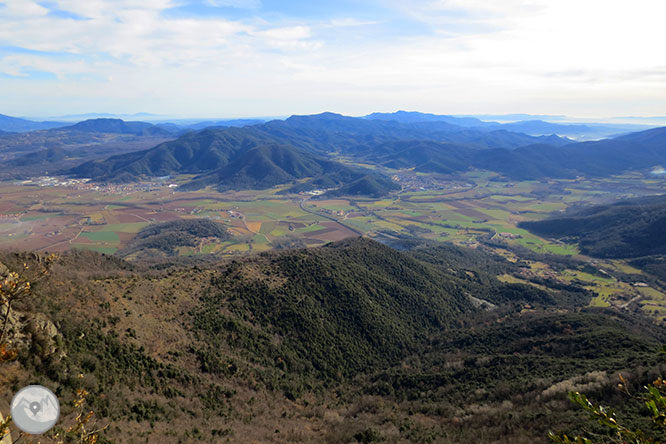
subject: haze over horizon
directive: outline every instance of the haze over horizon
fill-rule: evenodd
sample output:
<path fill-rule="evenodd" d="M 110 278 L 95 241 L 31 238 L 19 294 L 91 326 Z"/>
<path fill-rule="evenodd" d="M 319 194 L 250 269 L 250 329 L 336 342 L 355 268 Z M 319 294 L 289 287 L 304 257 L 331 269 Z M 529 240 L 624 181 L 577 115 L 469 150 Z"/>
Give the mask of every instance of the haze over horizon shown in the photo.
<path fill-rule="evenodd" d="M 373 0 L 361 3 L 345 0 L 331 4 L 314 4 L 298 0 L 141 0 L 54 0 L 50 1 L 0 0 L 0 94 L 4 98 L 1 113 L 20 116 L 57 116 L 88 113 L 92 111 L 118 114 L 140 112 L 186 117 L 216 116 L 225 117 L 274 116 L 316 113 L 329 110 L 352 116 L 404 108 L 440 114 L 503 114 L 507 113 L 560 114 L 584 118 L 666 115 L 666 56 L 660 47 L 666 36 L 661 21 L 666 5 L 648 0 L 626 2 L 518 0 L 496 2 L 449 0 L 417 1 Z"/>

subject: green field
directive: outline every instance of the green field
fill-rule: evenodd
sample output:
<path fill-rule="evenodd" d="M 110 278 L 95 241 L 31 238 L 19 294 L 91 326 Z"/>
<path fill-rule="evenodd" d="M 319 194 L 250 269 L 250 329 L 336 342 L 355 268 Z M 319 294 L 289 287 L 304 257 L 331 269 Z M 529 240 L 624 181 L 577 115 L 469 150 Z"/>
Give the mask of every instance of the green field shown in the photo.
<path fill-rule="evenodd" d="M 108 232 L 137 233 L 143 228 L 151 224 L 147 222 L 138 222 L 136 223 L 109 224 L 104 225 L 104 231 Z"/>
<path fill-rule="evenodd" d="M 119 238 L 117 233 L 113 231 L 100 231 L 98 232 L 89 232 L 81 233 L 80 237 L 86 237 L 92 241 L 99 242 L 119 242 Z"/>

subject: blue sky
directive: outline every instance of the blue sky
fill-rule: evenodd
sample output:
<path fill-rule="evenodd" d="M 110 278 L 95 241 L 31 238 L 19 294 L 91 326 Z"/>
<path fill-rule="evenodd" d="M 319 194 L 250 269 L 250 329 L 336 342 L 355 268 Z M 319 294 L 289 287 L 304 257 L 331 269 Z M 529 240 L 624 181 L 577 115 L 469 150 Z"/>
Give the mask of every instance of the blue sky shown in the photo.
<path fill-rule="evenodd" d="M 662 25 L 666 4 L 657 0 L 610 1 L 592 0 L 377 0 L 362 1 L 192 0 L 0 0 L 0 113 L 27 116 L 52 116 L 93 112 L 128 113 L 147 112 L 175 117 L 228 117 L 284 115 L 333 111 L 352 115 L 404 109 L 451 114 L 529 113 L 600 117 L 619 115 L 666 115 L 666 27 Z"/>

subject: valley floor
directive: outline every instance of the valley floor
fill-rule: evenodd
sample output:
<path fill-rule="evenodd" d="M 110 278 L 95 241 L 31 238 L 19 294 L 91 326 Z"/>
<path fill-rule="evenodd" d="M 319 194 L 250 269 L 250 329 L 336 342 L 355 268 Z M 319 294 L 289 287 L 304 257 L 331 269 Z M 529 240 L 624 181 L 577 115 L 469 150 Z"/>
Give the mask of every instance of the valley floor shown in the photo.
<path fill-rule="evenodd" d="M 408 237 L 454 242 L 459 245 L 491 249 L 513 261 L 524 260 L 528 266 L 521 275 L 503 277 L 508 282 L 530 282 L 540 279 L 554 278 L 564 283 L 581 282 L 598 295 L 591 303 L 596 306 L 615 306 L 626 309 L 638 308 L 663 321 L 666 317 L 666 295 L 658 282 L 623 261 L 598 261 L 580 255 L 576 246 L 539 237 L 516 226 L 523 221 L 540 220 L 555 212 L 576 206 L 663 192 L 664 178 L 646 178 L 637 173 L 607 179 L 589 179 L 512 182 L 504 181 L 492 173 L 478 172 L 448 177 L 401 171 L 388 171 L 403 189 L 384 199 L 350 198 L 324 199 L 309 195 L 280 195 L 284 187 L 267 190 L 219 193 L 215 191 L 177 192 L 177 185 L 190 177 L 164 178 L 160 181 L 142 184 L 98 186 L 88 183 L 69 183 L 56 180 L 36 180 L 30 183 L 0 183 L 0 247 L 33 251 L 64 251 L 77 248 L 112 254 L 123 248 L 142 229 L 150 224 L 183 219 L 206 218 L 226 225 L 232 236 L 229 240 L 202 239 L 198 245 L 178 247 L 180 256 L 193 256 L 211 254 L 229 256 L 295 246 L 316 246 L 361 234 L 387 242 Z M 589 263 L 593 273 L 584 273 L 575 268 L 554 269 L 545 261 L 527 257 L 519 251 L 562 256 Z"/>

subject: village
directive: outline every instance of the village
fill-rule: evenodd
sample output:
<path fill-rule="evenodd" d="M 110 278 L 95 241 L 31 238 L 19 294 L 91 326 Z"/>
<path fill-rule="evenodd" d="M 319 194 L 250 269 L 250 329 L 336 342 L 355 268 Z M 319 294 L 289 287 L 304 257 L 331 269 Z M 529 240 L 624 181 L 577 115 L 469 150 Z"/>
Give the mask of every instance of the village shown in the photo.
<path fill-rule="evenodd" d="M 443 190 L 447 191 L 468 189 L 473 187 L 474 185 L 470 183 L 458 182 L 450 179 L 435 175 L 422 175 L 412 172 L 401 172 L 393 175 L 391 179 L 401 185 L 403 191 L 434 191 Z"/>
<path fill-rule="evenodd" d="M 72 178 L 64 176 L 43 176 L 15 182 L 16 185 L 28 186 L 51 187 L 61 187 L 68 188 L 80 191 L 94 191 L 107 194 L 122 195 L 138 192 L 157 191 L 165 188 L 174 189 L 178 186 L 168 181 L 169 176 L 150 181 L 146 181 L 131 183 L 118 183 L 120 184 L 106 183 L 101 184 L 93 182 L 88 178 Z"/>

